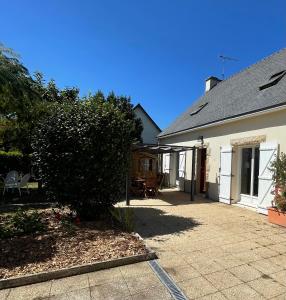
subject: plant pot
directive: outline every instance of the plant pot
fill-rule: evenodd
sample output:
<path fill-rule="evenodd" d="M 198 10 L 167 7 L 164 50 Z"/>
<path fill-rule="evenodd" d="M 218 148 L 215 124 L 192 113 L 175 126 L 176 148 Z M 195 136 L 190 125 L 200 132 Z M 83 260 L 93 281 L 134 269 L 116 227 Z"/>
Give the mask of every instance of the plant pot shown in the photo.
<path fill-rule="evenodd" d="M 279 210 L 278 209 L 273 207 L 269 207 L 268 210 L 268 221 L 271 223 L 286 227 L 286 212 L 283 212 Z"/>

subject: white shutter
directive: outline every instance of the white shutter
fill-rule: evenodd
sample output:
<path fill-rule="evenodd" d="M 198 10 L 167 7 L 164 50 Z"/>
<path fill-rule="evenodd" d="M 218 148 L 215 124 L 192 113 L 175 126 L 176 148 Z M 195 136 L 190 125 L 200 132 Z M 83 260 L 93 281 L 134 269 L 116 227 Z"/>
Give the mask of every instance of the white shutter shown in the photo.
<path fill-rule="evenodd" d="M 163 157 L 163 173 L 170 173 L 170 154 L 168 153 L 169 154 L 164 154 Z"/>
<path fill-rule="evenodd" d="M 179 162 L 178 171 L 178 176 L 179 176 L 177 184 L 180 191 L 184 191 L 185 189 L 185 154 L 186 156 L 185 152 L 180 152 L 178 153 L 179 157 L 178 164 Z"/>
<path fill-rule="evenodd" d="M 232 173 L 231 175 L 232 155 L 232 148 L 230 145 L 228 146 L 221 147 L 220 158 L 220 182 L 219 197 L 219 201 L 225 203 L 230 204 L 231 202 L 231 181 Z"/>
<path fill-rule="evenodd" d="M 271 206 L 271 202 L 274 197 L 272 193 L 274 186 L 273 187 L 272 173 L 269 169 L 271 164 L 275 159 L 277 154 L 278 146 L 277 142 L 269 142 L 265 143 L 260 143 L 260 152 L 259 175 L 259 179 L 258 198 L 258 202 L 257 211 L 263 214 L 267 214 L 267 207 Z"/>
<path fill-rule="evenodd" d="M 179 178 L 185 178 L 185 152 L 179 152 L 179 170 L 178 168 L 179 174 Z"/>
<path fill-rule="evenodd" d="M 164 181 L 164 185 L 170 187 L 170 155 L 169 153 L 167 154 L 163 154 L 163 165 Z"/>

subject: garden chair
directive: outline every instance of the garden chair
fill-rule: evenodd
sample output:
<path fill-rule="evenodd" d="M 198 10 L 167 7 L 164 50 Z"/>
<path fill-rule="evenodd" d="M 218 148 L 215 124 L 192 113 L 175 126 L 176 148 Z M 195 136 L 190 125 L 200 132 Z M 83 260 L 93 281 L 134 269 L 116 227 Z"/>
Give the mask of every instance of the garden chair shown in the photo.
<path fill-rule="evenodd" d="M 4 195 L 6 190 L 11 189 L 18 189 L 20 197 L 21 195 L 21 188 L 26 187 L 27 192 L 29 193 L 28 186 L 28 182 L 30 178 L 30 174 L 29 173 L 25 174 L 19 181 L 19 176 L 17 171 L 12 171 L 8 173 L 4 181 L 4 186 L 3 195 Z"/>
<path fill-rule="evenodd" d="M 10 189 L 17 188 L 17 186 L 19 179 L 19 175 L 17 171 L 14 170 L 9 172 L 8 173 L 5 178 L 4 181 L 3 195 L 4 195 L 6 190 Z"/>
<path fill-rule="evenodd" d="M 147 178 L 144 184 L 145 196 L 146 197 L 152 196 L 156 196 L 157 198 L 158 193 L 158 189 L 157 178 Z"/>
<path fill-rule="evenodd" d="M 29 193 L 29 190 L 28 183 L 30 179 L 31 175 L 28 173 L 24 175 L 18 183 L 18 186 L 17 187 L 20 195 L 21 197 L 21 188 L 24 188 L 25 187 L 27 192 Z"/>

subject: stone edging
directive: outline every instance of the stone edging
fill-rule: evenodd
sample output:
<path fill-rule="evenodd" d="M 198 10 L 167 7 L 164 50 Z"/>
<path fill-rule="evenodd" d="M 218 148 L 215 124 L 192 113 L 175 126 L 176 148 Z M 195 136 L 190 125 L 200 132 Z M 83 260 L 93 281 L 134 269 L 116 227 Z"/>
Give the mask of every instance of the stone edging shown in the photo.
<path fill-rule="evenodd" d="M 69 267 L 57 270 L 22 276 L 9 278 L 0 280 L 0 290 L 3 289 L 32 284 L 61 278 L 71 276 L 97 271 L 110 268 L 136 263 L 149 260 L 156 259 L 157 257 L 156 253 L 144 243 L 146 248 L 148 252 L 146 254 L 142 254 L 131 256 L 124 257 L 116 259 L 104 261 Z M 142 237 L 136 233 L 135 236 L 139 239 L 143 241 Z"/>

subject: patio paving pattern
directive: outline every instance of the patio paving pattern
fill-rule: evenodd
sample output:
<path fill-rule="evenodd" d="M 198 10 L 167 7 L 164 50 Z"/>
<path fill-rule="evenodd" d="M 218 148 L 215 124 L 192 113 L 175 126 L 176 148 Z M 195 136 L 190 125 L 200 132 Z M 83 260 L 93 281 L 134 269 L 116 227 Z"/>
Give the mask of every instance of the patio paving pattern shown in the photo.
<path fill-rule="evenodd" d="M 132 200 L 131 205 L 136 215 L 136 230 L 157 253 L 159 263 L 189 299 L 211 300 L 228 299 L 286 299 L 286 229 L 269 223 L 267 217 L 247 209 L 209 201 L 203 198 L 198 198 L 192 203 L 188 194 L 172 190 L 165 190 L 157 199 Z M 0 291 L 0 299 L 137 299 L 172 299 L 170 294 L 151 269 L 147 262 L 115 268 L 38 284 Z"/>
<path fill-rule="evenodd" d="M 267 217 L 245 208 L 227 205 L 197 197 L 196 202 L 190 202 L 190 196 L 184 193 L 171 190 L 165 190 L 158 199 L 132 200 L 130 205 L 134 208 L 137 218 L 137 231 L 158 254 L 160 264 L 174 280 L 179 287 L 189 299 L 286 299 L 286 229 L 269 223 Z"/>

